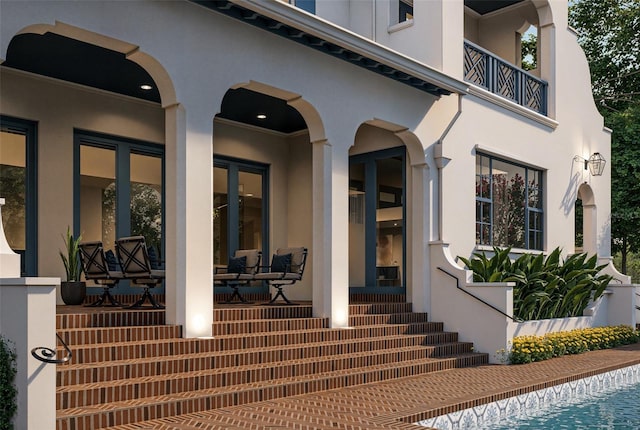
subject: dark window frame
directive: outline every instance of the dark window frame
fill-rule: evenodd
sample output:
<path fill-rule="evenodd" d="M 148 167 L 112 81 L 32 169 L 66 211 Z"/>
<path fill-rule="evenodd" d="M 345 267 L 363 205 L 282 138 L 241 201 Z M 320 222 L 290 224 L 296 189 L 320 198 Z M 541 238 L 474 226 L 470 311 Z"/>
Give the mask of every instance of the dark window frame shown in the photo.
<path fill-rule="evenodd" d="M 37 186 L 38 170 L 38 123 L 35 121 L 17 118 L 0 114 L 0 129 L 4 132 L 16 133 L 25 136 L 25 167 L 26 171 L 25 184 L 25 252 L 21 259 L 21 276 L 38 276 L 38 190 Z"/>
<path fill-rule="evenodd" d="M 482 152 L 477 152 L 476 156 L 475 167 L 482 163 L 482 158 L 489 159 L 489 174 L 483 175 L 481 171 L 479 176 L 487 176 L 489 179 L 489 197 L 484 197 L 476 191 L 475 195 L 476 209 L 476 231 L 480 230 L 480 237 L 476 237 L 476 245 L 499 246 L 513 246 L 513 244 L 501 244 L 495 245 L 493 240 L 494 236 L 493 231 L 495 225 L 493 217 L 494 212 L 493 207 L 494 203 L 493 188 L 493 163 L 496 161 L 524 169 L 525 175 L 524 180 L 525 184 L 525 188 L 523 200 L 524 216 L 524 249 L 544 251 L 544 171 L 540 169 L 536 169 L 529 166 L 489 154 Z M 490 204 L 489 217 L 489 239 L 483 238 L 483 226 L 487 225 L 482 219 L 482 212 L 481 208 L 486 204 Z M 533 189 L 530 185 L 530 179 L 537 175 L 538 181 L 537 186 L 535 191 L 538 195 L 537 199 L 539 207 L 529 205 L 529 197 Z M 537 218 L 539 218 L 539 228 L 532 227 L 531 222 Z M 476 179 L 479 175 L 476 170 Z"/>

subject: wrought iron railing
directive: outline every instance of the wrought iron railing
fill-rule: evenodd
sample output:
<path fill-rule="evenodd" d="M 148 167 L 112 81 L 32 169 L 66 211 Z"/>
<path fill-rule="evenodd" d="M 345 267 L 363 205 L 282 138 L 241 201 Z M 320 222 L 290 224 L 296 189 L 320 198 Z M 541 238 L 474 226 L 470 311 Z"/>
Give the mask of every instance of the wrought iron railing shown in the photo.
<path fill-rule="evenodd" d="M 47 363 L 56 364 L 62 364 L 67 362 L 71 360 L 72 356 L 72 352 L 68 346 L 60 336 L 56 333 L 58 339 L 66 350 L 66 355 L 60 359 L 56 358 L 57 356 L 57 350 L 45 347 L 37 347 L 32 349 L 31 352 L 32 356 L 40 361 Z"/>
<path fill-rule="evenodd" d="M 473 294 L 466 290 L 460 286 L 458 277 L 457 277 L 441 267 L 437 267 L 437 269 L 444 273 L 456 281 L 456 288 L 471 297 L 504 316 L 510 319 L 514 322 L 522 322 L 522 320 L 516 317 L 507 314 L 498 308 L 494 306 Z"/>
<path fill-rule="evenodd" d="M 471 42 L 464 40 L 464 80 L 484 88 L 493 93 L 503 97 L 543 115 L 547 115 L 547 99 L 548 83 L 496 56 Z"/>

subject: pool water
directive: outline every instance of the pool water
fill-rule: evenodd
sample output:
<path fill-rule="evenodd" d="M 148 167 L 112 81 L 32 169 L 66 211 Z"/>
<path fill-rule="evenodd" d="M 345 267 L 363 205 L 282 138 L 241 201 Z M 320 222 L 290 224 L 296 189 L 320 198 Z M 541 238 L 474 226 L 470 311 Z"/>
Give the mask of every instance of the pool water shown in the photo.
<path fill-rule="evenodd" d="M 603 429 L 640 429 L 640 383 L 632 386 L 621 387 L 613 391 L 593 394 L 579 399 L 570 401 L 566 404 L 554 404 L 532 411 L 524 411 L 517 416 L 501 420 L 497 423 L 487 423 L 475 428 L 489 430 L 542 429 L 566 429 L 570 430 Z"/>
<path fill-rule="evenodd" d="M 441 430 L 463 430 L 562 429 L 588 430 L 593 429 L 640 429 L 640 364 L 592 376 L 490 403 L 417 422 L 415 424 Z"/>

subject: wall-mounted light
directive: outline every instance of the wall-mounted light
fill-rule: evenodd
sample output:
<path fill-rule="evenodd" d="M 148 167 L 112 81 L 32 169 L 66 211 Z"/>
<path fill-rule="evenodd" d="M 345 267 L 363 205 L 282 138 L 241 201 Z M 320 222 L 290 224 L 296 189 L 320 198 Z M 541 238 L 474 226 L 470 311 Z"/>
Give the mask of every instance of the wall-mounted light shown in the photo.
<path fill-rule="evenodd" d="M 574 157 L 574 161 L 579 161 L 584 163 L 584 170 L 588 170 L 592 176 L 601 176 L 603 173 L 606 164 L 606 160 L 604 158 L 599 152 L 595 152 L 587 159 L 577 155 Z"/>

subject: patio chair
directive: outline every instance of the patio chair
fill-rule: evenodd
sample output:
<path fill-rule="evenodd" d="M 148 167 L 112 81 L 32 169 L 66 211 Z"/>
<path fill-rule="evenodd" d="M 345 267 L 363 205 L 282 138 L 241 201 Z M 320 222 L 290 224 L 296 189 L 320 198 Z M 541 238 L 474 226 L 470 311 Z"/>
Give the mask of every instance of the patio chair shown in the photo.
<path fill-rule="evenodd" d="M 144 286 L 144 292 L 140 298 L 128 308 L 141 308 L 147 299 L 150 303 L 152 308 L 157 309 L 164 309 L 165 306 L 156 302 L 150 292 L 150 288 L 153 288 L 162 283 L 165 278 L 165 271 L 153 269 L 151 265 L 144 236 L 134 236 L 121 238 L 116 240 L 116 252 L 121 265 L 124 278 L 131 280 L 136 285 Z"/>
<path fill-rule="evenodd" d="M 227 267 L 217 267 L 214 274 L 214 283 L 223 286 L 228 286 L 233 289 L 233 293 L 229 299 L 223 303 L 232 303 L 235 297 L 241 303 L 250 304 L 239 292 L 239 287 L 248 284 L 253 280 L 260 267 L 260 263 L 262 255 L 261 251 L 254 249 L 248 250 L 237 250 L 229 260 Z"/>
<path fill-rule="evenodd" d="M 280 296 L 286 304 L 295 305 L 296 303 L 291 302 L 284 294 L 282 288 L 285 286 L 289 286 L 294 284 L 302 279 L 308 251 L 303 247 L 297 247 L 293 248 L 278 248 L 272 258 L 271 266 L 269 266 L 269 272 L 259 273 L 255 275 L 254 280 L 266 281 L 269 285 L 277 289 L 277 294 L 266 304 L 274 304 Z"/>
<path fill-rule="evenodd" d="M 103 306 L 123 306 L 111 295 L 110 290 L 116 286 L 120 280 L 124 277 L 121 271 L 117 271 L 117 264 L 109 264 L 109 260 L 105 252 L 101 241 L 93 241 L 91 242 L 83 242 L 79 244 L 79 253 L 82 269 L 85 275 L 86 280 L 91 280 L 103 287 L 103 292 L 98 300 L 86 306 L 94 307 Z"/>

